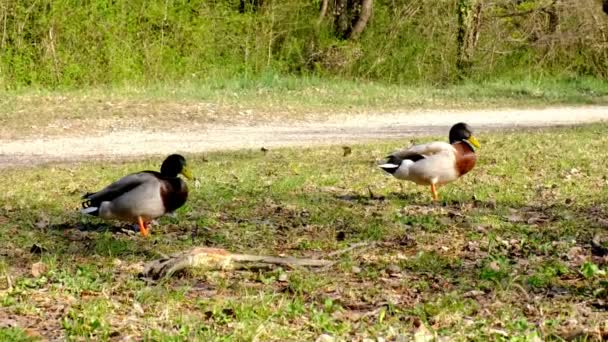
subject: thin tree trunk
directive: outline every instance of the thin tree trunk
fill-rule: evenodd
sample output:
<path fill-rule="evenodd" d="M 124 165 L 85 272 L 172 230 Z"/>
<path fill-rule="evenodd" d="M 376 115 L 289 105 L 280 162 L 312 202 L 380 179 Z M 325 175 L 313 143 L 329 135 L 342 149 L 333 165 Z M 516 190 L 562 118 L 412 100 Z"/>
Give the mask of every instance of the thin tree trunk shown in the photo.
<path fill-rule="evenodd" d="M 456 65 L 459 78 L 463 78 L 467 74 L 472 63 L 472 57 L 479 38 L 481 30 L 483 3 L 481 0 L 458 0 L 457 11 L 458 9 L 457 54 L 457 58 Z"/>
<path fill-rule="evenodd" d="M 317 25 L 320 25 L 324 19 L 327 13 L 329 2 L 329 0 L 322 0 L 321 8 L 320 11 L 317 23 Z"/>
<path fill-rule="evenodd" d="M 458 0 L 457 5 L 457 21 L 458 25 L 457 36 L 457 57 L 456 66 L 461 78 L 464 71 L 464 60 L 465 38 L 467 30 L 466 20 L 469 12 L 468 0 Z"/>
<path fill-rule="evenodd" d="M 360 36 L 366 27 L 368 22 L 371 17 L 373 10 L 373 0 L 362 0 L 361 8 L 358 19 L 355 24 L 348 38 L 352 40 L 357 40 Z"/>
<path fill-rule="evenodd" d="M 467 58 L 471 58 L 474 50 L 478 42 L 481 30 L 482 19 L 483 1 L 477 1 L 474 9 L 471 26 L 471 31 L 470 36 L 469 43 L 467 47 Z"/>
<path fill-rule="evenodd" d="M 548 33 L 552 34 L 557 32 L 557 30 L 559 23 L 559 18 L 556 6 L 558 0 L 554 0 L 552 3 L 545 11 L 548 15 L 549 19 L 548 26 Z"/>

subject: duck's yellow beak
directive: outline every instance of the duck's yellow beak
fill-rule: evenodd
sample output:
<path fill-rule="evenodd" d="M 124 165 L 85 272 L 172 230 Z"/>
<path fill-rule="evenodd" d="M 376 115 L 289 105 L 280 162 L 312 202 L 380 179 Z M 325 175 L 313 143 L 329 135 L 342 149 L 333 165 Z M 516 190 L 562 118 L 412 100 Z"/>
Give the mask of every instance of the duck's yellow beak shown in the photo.
<path fill-rule="evenodd" d="M 186 166 L 185 165 L 182 169 L 181 174 L 189 180 L 191 180 L 193 179 L 193 175 L 189 168 Z"/>
<path fill-rule="evenodd" d="M 467 140 L 476 148 L 480 148 L 480 144 L 478 140 L 473 136 L 470 136 Z"/>

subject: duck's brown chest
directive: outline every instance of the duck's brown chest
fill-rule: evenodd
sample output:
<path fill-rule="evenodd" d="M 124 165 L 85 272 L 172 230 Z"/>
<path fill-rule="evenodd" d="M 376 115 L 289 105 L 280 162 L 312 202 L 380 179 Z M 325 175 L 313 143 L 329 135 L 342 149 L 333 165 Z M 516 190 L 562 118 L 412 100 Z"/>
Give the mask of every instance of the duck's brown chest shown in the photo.
<path fill-rule="evenodd" d="M 471 146 L 464 142 L 459 142 L 452 145 L 456 151 L 455 155 L 456 163 L 456 170 L 460 176 L 464 175 L 474 168 L 477 158 L 475 153 Z"/>
<path fill-rule="evenodd" d="M 182 180 L 178 178 L 167 180 L 161 185 L 160 192 L 161 198 L 166 212 L 172 212 L 177 209 L 181 207 L 186 201 L 188 196 L 188 189 L 186 184 Z"/>

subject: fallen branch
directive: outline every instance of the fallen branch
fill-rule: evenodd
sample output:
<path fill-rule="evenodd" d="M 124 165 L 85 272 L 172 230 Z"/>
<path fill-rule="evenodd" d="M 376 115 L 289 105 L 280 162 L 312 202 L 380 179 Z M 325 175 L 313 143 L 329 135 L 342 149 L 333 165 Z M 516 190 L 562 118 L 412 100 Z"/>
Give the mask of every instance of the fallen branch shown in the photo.
<path fill-rule="evenodd" d="M 335 263 L 332 261 L 317 259 L 305 259 L 290 257 L 277 257 L 242 254 L 233 254 L 223 249 L 213 248 L 197 247 L 187 251 L 173 254 L 165 258 L 158 259 L 150 262 L 145 265 L 142 275 L 154 279 L 158 279 L 164 277 L 168 277 L 187 268 L 200 268 L 208 270 L 222 270 L 247 268 L 247 264 L 253 264 L 254 267 L 259 267 L 259 264 L 281 265 L 288 267 L 326 267 Z"/>

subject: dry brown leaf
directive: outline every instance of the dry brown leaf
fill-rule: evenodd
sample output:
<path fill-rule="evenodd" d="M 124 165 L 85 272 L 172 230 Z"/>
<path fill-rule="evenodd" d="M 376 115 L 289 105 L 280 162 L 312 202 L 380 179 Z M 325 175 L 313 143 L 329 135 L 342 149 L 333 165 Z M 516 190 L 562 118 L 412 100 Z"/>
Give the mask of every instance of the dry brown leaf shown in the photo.
<path fill-rule="evenodd" d="M 51 221 L 47 218 L 42 218 L 39 220 L 34 224 L 36 228 L 40 229 L 44 229 L 47 228 L 50 222 Z"/>
<path fill-rule="evenodd" d="M 567 257 L 570 262 L 573 266 L 578 267 L 587 261 L 588 257 L 587 253 L 585 251 L 582 247 L 578 246 L 573 246 L 568 252 Z"/>
<path fill-rule="evenodd" d="M 493 261 L 488 265 L 490 269 L 497 272 L 500 271 L 500 266 L 497 261 Z"/>
<path fill-rule="evenodd" d="M 434 341 L 436 337 L 435 334 L 428 330 L 428 329 L 424 324 L 420 322 L 420 324 L 416 329 L 414 335 L 414 342 L 429 342 Z"/>
<path fill-rule="evenodd" d="M 463 298 L 472 298 L 480 296 L 485 295 L 485 292 L 478 290 L 472 290 L 463 294 Z"/>
<path fill-rule="evenodd" d="M 314 341 L 317 342 L 332 342 L 336 341 L 335 337 L 332 336 L 328 334 L 322 334 Z"/>
<path fill-rule="evenodd" d="M 508 222 L 515 223 L 520 223 L 525 221 L 523 217 L 523 216 L 514 213 L 514 214 L 509 215 L 507 218 Z"/>
<path fill-rule="evenodd" d="M 46 273 L 48 269 L 47 265 L 41 262 L 35 262 L 31 267 L 31 275 L 37 278 L 41 276 L 45 273 Z"/>

